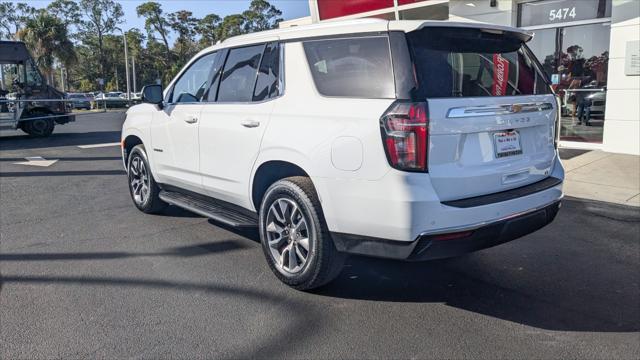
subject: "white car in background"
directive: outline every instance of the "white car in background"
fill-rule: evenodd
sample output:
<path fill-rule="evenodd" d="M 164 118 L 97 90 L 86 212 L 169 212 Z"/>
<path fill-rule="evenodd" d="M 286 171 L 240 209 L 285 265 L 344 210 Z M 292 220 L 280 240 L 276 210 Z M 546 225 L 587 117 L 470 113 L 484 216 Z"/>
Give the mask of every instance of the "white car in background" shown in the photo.
<path fill-rule="evenodd" d="M 388 21 L 371 19 L 320 24 L 262 32 L 231 38 L 196 55 L 163 92 L 158 84 L 143 89 L 143 103 L 128 110 L 122 133 L 122 153 L 134 205 L 145 213 L 157 213 L 170 203 L 234 227 L 258 227 L 266 260 L 276 277 L 296 289 L 311 289 L 327 283 L 337 276 L 348 253 L 413 261 L 450 257 L 516 239 L 551 223 L 560 207 L 564 171 L 557 152 L 558 106 L 537 60 L 526 46 L 532 34 L 520 29 L 495 25 L 429 21 Z"/>

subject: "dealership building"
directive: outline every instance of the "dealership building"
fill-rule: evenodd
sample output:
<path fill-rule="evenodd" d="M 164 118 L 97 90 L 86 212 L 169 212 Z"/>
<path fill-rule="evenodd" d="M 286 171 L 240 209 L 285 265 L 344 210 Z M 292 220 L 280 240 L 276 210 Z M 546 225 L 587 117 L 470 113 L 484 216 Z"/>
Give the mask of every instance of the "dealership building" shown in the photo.
<path fill-rule="evenodd" d="M 373 18 L 407 20 L 445 20 L 471 22 L 483 22 L 518 27 L 536 33 L 528 45 L 543 65 L 549 81 L 561 100 L 562 112 L 560 143 L 563 147 L 598 149 L 610 152 L 640 154 L 640 0 L 309 0 L 310 16 L 282 22 L 281 27 L 359 18 Z"/>

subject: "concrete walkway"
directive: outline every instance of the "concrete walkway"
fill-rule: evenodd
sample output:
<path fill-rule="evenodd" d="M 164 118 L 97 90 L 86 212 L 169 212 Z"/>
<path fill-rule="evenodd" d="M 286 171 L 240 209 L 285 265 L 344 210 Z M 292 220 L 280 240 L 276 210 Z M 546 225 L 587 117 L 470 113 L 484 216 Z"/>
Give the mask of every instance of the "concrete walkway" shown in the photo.
<path fill-rule="evenodd" d="M 561 149 L 560 153 L 566 173 L 564 188 L 565 194 L 569 196 L 640 207 L 640 156 L 608 153 L 601 151 L 580 152 L 578 156 L 575 150 Z"/>

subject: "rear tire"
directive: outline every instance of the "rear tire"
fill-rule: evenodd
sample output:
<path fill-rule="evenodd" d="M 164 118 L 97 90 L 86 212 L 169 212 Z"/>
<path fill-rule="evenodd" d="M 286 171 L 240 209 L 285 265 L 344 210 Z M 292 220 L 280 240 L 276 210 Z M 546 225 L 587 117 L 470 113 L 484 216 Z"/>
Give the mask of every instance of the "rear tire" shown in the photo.
<path fill-rule="evenodd" d="M 150 214 L 156 214 L 162 212 L 167 205 L 159 197 L 160 189 L 152 175 L 147 158 L 145 149 L 143 145 L 137 145 L 132 149 L 128 159 L 127 172 L 130 194 L 135 206 L 142 212 Z"/>
<path fill-rule="evenodd" d="M 265 194 L 259 210 L 259 227 L 262 246 L 268 264 L 272 271 L 280 281 L 298 290 L 308 290 L 319 287 L 328 283 L 337 277 L 342 269 L 347 255 L 336 250 L 325 222 L 320 203 L 316 192 L 310 179 L 306 177 L 290 177 L 278 181 L 269 187 Z"/>

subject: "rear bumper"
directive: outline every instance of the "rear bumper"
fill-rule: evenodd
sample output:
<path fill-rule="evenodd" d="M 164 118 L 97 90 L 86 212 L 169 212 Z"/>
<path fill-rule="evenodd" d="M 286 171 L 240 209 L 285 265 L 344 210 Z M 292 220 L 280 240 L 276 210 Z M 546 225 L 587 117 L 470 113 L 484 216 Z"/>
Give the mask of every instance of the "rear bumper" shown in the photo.
<path fill-rule="evenodd" d="M 410 242 L 404 242 L 345 234 L 333 232 L 332 235 L 335 246 L 340 251 L 353 254 L 413 261 L 419 261 L 451 257 L 487 248 L 520 238 L 541 228 L 553 221 L 562 203 L 558 200 L 550 204 L 488 223 L 472 225 L 445 232 L 420 234 L 416 239 Z"/>

